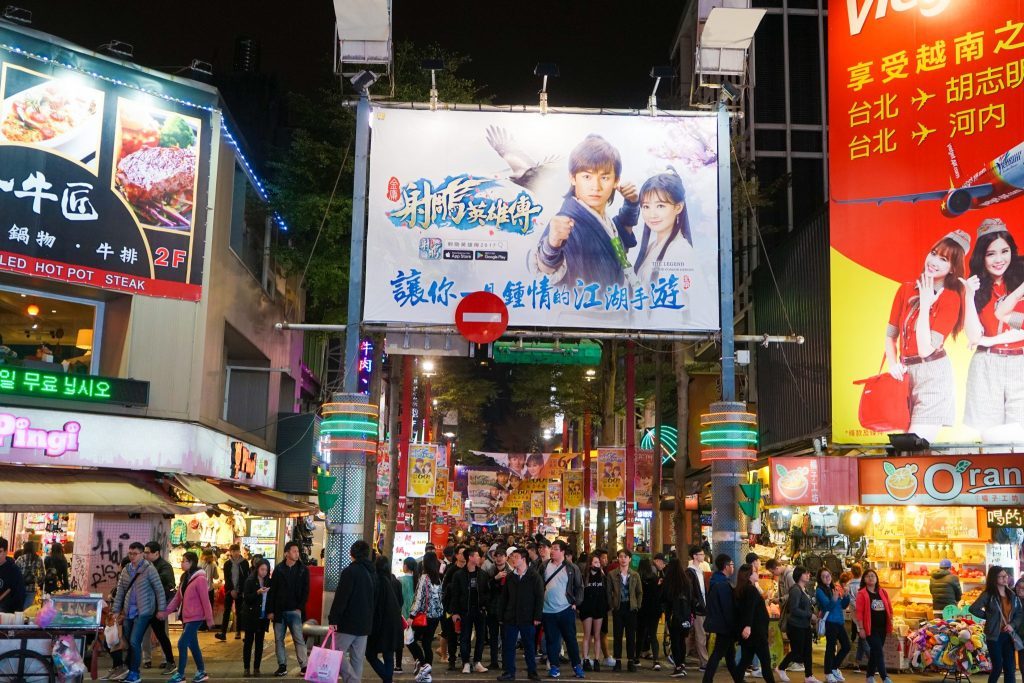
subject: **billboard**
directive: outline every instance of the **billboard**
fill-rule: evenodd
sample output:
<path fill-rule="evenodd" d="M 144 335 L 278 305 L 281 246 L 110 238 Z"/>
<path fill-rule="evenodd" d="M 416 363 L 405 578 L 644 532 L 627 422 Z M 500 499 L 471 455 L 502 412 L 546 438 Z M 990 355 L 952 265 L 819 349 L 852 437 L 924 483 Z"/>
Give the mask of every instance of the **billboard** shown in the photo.
<path fill-rule="evenodd" d="M 1024 235 L 1024 87 L 1024 1 L 982 3 L 960 0 L 895 3 L 832 0 L 829 4 L 829 106 L 832 392 L 833 440 L 839 443 L 887 443 L 886 434 L 872 430 L 872 421 L 858 417 L 863 386 L 853 382 L 886 372 L 900 381 L 887 396 L 900 403 L 905 393 L 911 410 L 910 423 L 888 431 L 911 431 L 932 442 L 957 443 L 980 440 L 999 443 L 1024 442 L 1021 371 L 1024 367 L 1024 336 L 1011 328 L 1024 271 L 1016 248 Z"/>
<path fill-rule="evenodd" d="M 0 26 L 0 132 L 0 270 L 134 294 L 193 300 L 200 299 L 206 224 L 212 111 L 219 107 L 216 92 L 176 79 L 124 67 L 112 61 Z"/>
<path fill-rule="evenodd" d="M 717 133 L 715 116 L 654 117 L 378 109 L 374 110 L 370 176 L 365 320 L 379 322 L 453 324 L 456 306 L 467 293 L 486 289 L 502 297 L 508 307 L 510 326 L 672 330 L 718 330 L 718 282 Z"/>

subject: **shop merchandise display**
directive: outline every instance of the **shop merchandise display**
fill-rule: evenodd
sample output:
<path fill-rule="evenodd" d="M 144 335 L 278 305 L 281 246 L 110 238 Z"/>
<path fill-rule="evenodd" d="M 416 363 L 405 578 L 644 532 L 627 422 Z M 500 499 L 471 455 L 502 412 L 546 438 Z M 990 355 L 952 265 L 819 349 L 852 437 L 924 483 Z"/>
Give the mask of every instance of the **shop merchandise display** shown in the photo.
<path fill-rule="evenodd" d="M 938 619 L 927 622 L 909 635 L 910 647 L 909 653 L 911 666 L 917 670 L 936 670 L 951 673 L 969 674 L 991 670 L 991 664 L 988 657 L 983 622 L 977 622 L 969 615 L 958 615 L 948 619 Z"/>

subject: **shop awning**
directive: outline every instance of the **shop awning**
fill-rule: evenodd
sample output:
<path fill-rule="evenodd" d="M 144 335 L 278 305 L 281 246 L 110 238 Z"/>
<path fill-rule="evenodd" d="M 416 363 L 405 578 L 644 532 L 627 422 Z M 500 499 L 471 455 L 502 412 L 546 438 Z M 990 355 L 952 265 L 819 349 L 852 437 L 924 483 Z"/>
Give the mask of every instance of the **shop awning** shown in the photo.
<path fill-rule="evenodd" d="M 187 493 L 198 501 L 211 505 L 218 505 L 230 502 L 230 496 L 215 485 L 200 477 L 182 474 L 176 474 L 174 478 L 173 485 Z"/>
<path fill-rule="evenodd" d="M 315 513 L 315 507 L 306 503 L 296 502 L 268 493 L 264 493 L 249 489 L 244 489 L 224 484 L 217 484 L 217 488 L 228 496 L 228 500 L 223 504 L 240 509 L 250 514 L 277 517 L 307 516 Z"/>
<path fill-rule="evenodd" d="M 142 473 L 123 471 L 69 470 L 65 469 L 32 467 L 2 467 L 0 471 L 0 512 L 65 512 L 104 513 L 109 512 L 179 514 L 188 512 L 189 508 L 178 505 L 162 490 L 151 476 Z"/>

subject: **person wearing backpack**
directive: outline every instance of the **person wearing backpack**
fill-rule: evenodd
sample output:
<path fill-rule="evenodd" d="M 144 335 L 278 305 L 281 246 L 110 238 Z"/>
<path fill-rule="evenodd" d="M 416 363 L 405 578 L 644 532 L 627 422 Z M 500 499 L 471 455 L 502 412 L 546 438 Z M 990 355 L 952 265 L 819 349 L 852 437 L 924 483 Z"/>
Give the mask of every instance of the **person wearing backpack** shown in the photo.
<path fill-rule="evenodd" d="M 723 553 L 714 558 L 716 570 L 710 579 L 707 598 L 707 613 L 704 624 L 706 632 L 715 634 L 715 643 L 706 665 L 702 679 L 703 683 L 712 683 L 719 664 L 723 657 L 730 674 L 735 679 L 737 662 L 735 648 L 737 631 L 736 626 L 735 603 L 732 586 L 729 581 L 735 570 L 734 560 L 728 555 Z"/>
<path fill-rule="evenodd" d="M 812 675 L 812 636 L 811 632 L 813 613 L 810 597 L 805 593 L 810 576 L 809 570 L 801 566 L 795 566 L 789 574 L 795 583 L 789 588 L 788 597 L 783 603 L 780 625 L 786 632 L 790 643 L 790 651 L 774 671 L 775 677 L 784 683 L 789 683 L 789 677 L 785 672 L 790 664 L 795 662 L 804 664 L 805 683 L 822 683 Z"/>
<path fill-rule="evenodd" d="M 683 566 L 682 561 L 677 557 L 671 560 L 666 567 L 663 600 L 667 607 L 666 622 L 671 641 L 671 656 L 676 664 L 671 677 L 676 678 L 686 677 L 686 650 L 685 643 L 690 633 L 695 629 L 698 616 L 706 611 L 702 592 L 698 587 L 691 571 Z"/>
<path fill-rule="evenodd" d="M 181 563 L 182 574 L 178 590 L 166 608 L 157 613 L 156 618 L 164 622 L 169 613 L 179 610 L 179 619 L 183 625 L 183 630 L 178 642 L 178 662 L 177 671 L 168 679 L 168 683 L 182 683 L 185 679 L 185 671 L 188 660 L 188 653 L 191 651 L 197 670 L 192 683 L 202 683 L 209 680 L 198 639 L 199 626 L 204 623 L 212 630 L 215 624 L 206 575 L 199 565 L 199 558 L 196 553 L 189 551 L 184 553 Z"/>

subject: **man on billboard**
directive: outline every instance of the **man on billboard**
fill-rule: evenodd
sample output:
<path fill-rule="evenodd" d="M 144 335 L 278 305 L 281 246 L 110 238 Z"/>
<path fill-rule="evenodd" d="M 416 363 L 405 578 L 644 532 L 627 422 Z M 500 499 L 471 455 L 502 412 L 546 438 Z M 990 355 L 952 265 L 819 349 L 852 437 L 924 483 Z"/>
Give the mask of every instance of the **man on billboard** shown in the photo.
<path fill-rule="evenodd" d="M 571 186 L 559 211 L 543 232 L 537 247 L 529 254 L 529 264 L 532 270 L 549 275 L 552 282 L 573 285 L 579 280 L 586 284 L 598 283 L 602 286 L 636 280 L 625 252 L 636 246 L 637 241 L 632 229 L 637 224 L 639 212 L 639 194 L 634 184 L 621 182 L 622 161 L 618 150 L 600 136 L 591 134 L 574 148 L 569 159 L 569 174 Z M 615 218 L 608 218 L 607 209 L 613 200 L 617 189 L 625 201 Z"/>

